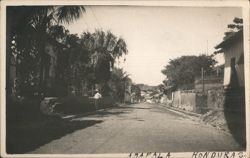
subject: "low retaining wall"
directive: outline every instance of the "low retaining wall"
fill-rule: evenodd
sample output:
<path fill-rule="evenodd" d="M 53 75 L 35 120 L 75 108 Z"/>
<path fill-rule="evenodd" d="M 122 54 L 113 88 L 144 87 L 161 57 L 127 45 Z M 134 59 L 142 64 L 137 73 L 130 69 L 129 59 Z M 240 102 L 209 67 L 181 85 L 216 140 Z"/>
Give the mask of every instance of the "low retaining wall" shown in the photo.
<path fill-rule="evenodd" d="M 200 113 L 202 114 L 208 112 L 206 111 L 213 110 L 224 111 L 225 105 L 224 107 L 225 101 L 225 92 L 223 88 L 215 88 L 210 90 L 209 90 L 205 93 L 198 92 L 193 90 L 185 91 L 179 91 L 173 92 L 173 97 L 172 106 L 178 108 L 189 111 Z"/>
<path fill-rule="evenodd" d="M 191 111 L 196 111 L 196 105 L 195 101 L 196 99 L 196 95 L 195 93 L 186 91 L 187 92 L 180 92 L 179 98 L 180 97 L 179 99 L 178 97 L 179 101 L 179 106 L 178 104 L 179 108 L 180 108 L 184 110 Z"/>
<path fill-rule="evenodd" d="M 225 90 L 222 88 L 213 88 L 215 89 L 208 90 L 205 94 L 193 91 L 179 91 L 173 92 L 173 96 L 172 106 L 176 108 L 201 114 L 204 114 L 201 118 L 204 122 L 208 123 L 219 129 L 223 130 L 228 131 L 232 134 L 236 141 L 245 146 L 246 134 L 246 127 L 245 104 L 245 94 L 244 89 L 229 89 Z"/>
<path fill-rule="evenodd" d="M 173 95 L 173 101 L 172 105 L 173 107 L 188 111 L 200 113 L 203 113 L 203 108 L 207 106 L 206 102 L 207 96 L 203 94 L 195 92 L 196 91 L 175 91 Z"/>

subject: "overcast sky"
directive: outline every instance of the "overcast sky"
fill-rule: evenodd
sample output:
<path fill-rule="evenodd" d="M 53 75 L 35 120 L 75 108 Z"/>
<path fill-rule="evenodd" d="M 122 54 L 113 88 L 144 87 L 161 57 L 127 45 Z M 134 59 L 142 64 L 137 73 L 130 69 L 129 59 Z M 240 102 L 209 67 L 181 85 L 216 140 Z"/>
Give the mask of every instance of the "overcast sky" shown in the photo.
<path fill-rule="evenodd" d="M 130 76 L 135 83 L 142 83 L 152 85 L 156 85 L 161 84 L 165 77 L 161 72 L 161 71 L 170 59 L 174 59 L 183 55 L 197 55 L 208 52 L 210 55 L 214 50 L 214 46 L 221 42 L 225 31 L 227 31 L 227 24 L 232 23 L 233 17 L 242 17 L 240 8 L 210 8 L 188 7 L 145 7 L 123 6 L 86 6 L 86 12 L 82 18 L 66 27 L 72 33 L 80 34 L 87 30 L 91 32 L 101 27 L 104 31 L 109 30 L 117 36 L 120 36 L 124 38 L 128 46 L 128 54 L 126 57 L 126 62 L 120 64 Z M 219 63 L 223 62 L 223 57 L 218 57 Z"/>

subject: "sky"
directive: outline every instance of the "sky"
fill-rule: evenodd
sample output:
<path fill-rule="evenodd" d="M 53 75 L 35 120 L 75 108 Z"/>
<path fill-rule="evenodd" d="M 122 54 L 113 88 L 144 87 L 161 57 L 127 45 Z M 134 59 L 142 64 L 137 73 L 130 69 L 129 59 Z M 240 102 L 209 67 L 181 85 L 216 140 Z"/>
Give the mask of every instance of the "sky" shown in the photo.
<path fill-rule="evenodd" d="M 150 85 L 160 85 L 165 78 L 161 71 L 168 63 L 170 59 L 174 59 L 184 55 L 198 55 L 206 53 L 211 54 L 215 51 L 214 47 L 221 42 L 228 24 L 232 23 L 234 17 L 242 17 L 241 10 L 240 8 L 219 7 L 158 7 L 126 6 L 85 6 L 86 12 L 80 19 L 70 24 L 65 26 L 72 33 L 80 34 L 85 31 L 94 32 L 95 29 L 101 29 L 105 31 L 109 30 L 117 36 L 124 38 L 128 46 L 128 53 L 125 57 L 127 61 L 115 65 L 123 68 L 127 72 L 134 83 L 142 83 Z M 216 57 L 218 64 L 222 64 L 224 62 L 222 54 Z"/>

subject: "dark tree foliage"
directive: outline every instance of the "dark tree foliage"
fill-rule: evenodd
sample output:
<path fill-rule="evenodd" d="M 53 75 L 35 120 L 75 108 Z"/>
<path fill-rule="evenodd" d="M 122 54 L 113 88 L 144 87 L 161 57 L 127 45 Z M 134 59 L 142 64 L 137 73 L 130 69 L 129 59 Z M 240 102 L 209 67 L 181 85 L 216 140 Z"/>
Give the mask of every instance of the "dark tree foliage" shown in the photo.
<path fill-rule="evenodd" d="M 119 68 L 114 68 L 114 69 L 111 74 L 111 75 L 109 82 L 109 86 L 111 91 L 111 94 L 117 101 L 122 102 L 124 101 L 124 95 L 126 88 L 125 84 L 126 85 L 129 85 L 127 84 L 132 83 L 132 81 L 129 77 L 129 76 L 123 69 Z"/>
<path fill-rule="evenodd" d="M 77 95 L 81 95 L 86 94 L 86 91 L 92 91 L 96 84 L 100 85 L 101 90 L 105 95 L 112 91 L 110 87 L 108 87 L 107 82 L 111 79 L 112 71 L 113 65 L 116 59 L 123 55 L 127 53 L 126 43 L 121 44 L 121 38 L 118 39 L 115 35 L 110 32 L 111 31 L 106 32 L 98 30 L 93 33 L 88 32 L 84 32 L 80 38 L 76 35 L 70 34 L 66 30 L 63 37 L 63 42 L 67 47 L 59 54 L 58 65 L 58 76 L 60 76 L 58 79 L 63 82 L 64 85 L 68 87 L 74 87 Z M 57 30 L 63 30 L 57 27 Z"/>
<path fill-rule="evenodd" d="M 74 87 L 78 94 L 82 95 L 84 91 L 88 91 L 88 89 L 93 89 L 94 85 L 99 84 L 104 86 L 111 78 L 112 70 L 115 60 L 128 53 L 126 42 L 125 44 L 124 38 L 118 37 L 109 31 L 96 30 L 94 33 L 86 32 L 82 33 L 81 37 L 75 34 L 71 34 L 60 23 L 68 23 L 79 18 L 84 11 L 84 7 L 80 6 L 39 6 L 29 7 L 22 6 L 18 7 L 11 7 L 7 9 L 7 76 L 7 89 L 11 89 L 13 86 L 8 77 L 11 76 L 11 61 L 17 69 L 17 78 L 19 87 L 15 87 L 19 90 L 19 95 L 29 94 L 31 95 L 35 93 L 45 94 L 48 96 L 56 95 L 61 92 L 61 95 L 66 95 L 69 87 Z M 45 51 L 47 44 L 52 45 L 54 51 L 57 55 L 56 64 L 55 78 L 52 79 L 43 73 L 48 70 L 51 65 L 49 55 Z"/>
<path fill-rule="evenodd" d="M 243 29 L 243 19 L 241 18 L 235 17 L 233 21 L 233 24 L 230 24 L 227 26 L 229 29 L 230 30 L 224 33 L 225 35 L 224 39 L 226 39 L 231 36 L 236 32 L 238 32 L 238 31 Z"/>
<path fill-rule="evenodd" d="M 96 81 L 98 83 L 103 83 L 109 80 L 111 75 L 110 66 L 110 62 L 113 62 L 109 55 L 104 54 L 100 54 L 94 70 L 95 71 Z"/>
<path fill-rule="evenodd" d="M 193 88 L 193 84 L 196 77 L 201 75 L 201 69 L 202 67 L 207 75 L 211 72 L 212 72 L 213 68 L 216 63 L 216 61 L 210 56 L 205 55 L 202 55 L 198 56 L 183 56 L 169 61 L 169 62 L 162 71 L 163 74 L 166 75 L 166 81 L 164 81 L 165 86 L 169 86 L 181 89 L 188 89 Z"/>
<path fill-rule="evenodd" d="M 111 73 L 110 68 L 112 68 L 114 63 L 116 59 L 121 57 L 122 56 L 127 54 L 128 50 L 127 51 L 127 46 L 125 42 L 121 37 L 119 38 L 109 31 L 105 32 L 101 30 L 96 30 L 94 33 L 86 32 L 83 33 L 81 37 L 81 42 L 91 53 L 92 64 L 93 64 L 97 83 L 102 83 L 108 81 L 110 77 Z"/>
<path fill-rule="evenodd" d="M 141 90 L 138 85 L 134 84 L 133 84 L 131 88 L 131 92 L 135 94 L 134 98 L 135 96 L 135 100 L 136 98 L 137 100 L 141 99 Z"/>
<path fill-rule="evenodd" d="M 83 6 L 16 6 L 11 6 L 7 8 L 7 24 L 6 45 L 7 49 L 6 56 L 7 65 L 6 69 L 7 75 L 7 85 L 6 85 L 8 96 L 11 92 L 10 89 L 13 88 L 13 83 L 10 79 L 11 70 L 10 65 L 11 60 L 15 60 L 14 64 L 15 63 L 18 68 L 17 73 L 18 77 L 17 79 L 19 84 L 26 89 L 31 89 L 28 84 L 38 87 L 41 94 L 44 93 L 44 84 L 47 79 L 44 76 L 43 70 L 47 66 L 48 62 L 47 57 L 45 53 L 45 46 L 49 39 L 53 39 L 55 40 L 63 36 L 63 27 L 58 24 L 64 22 L 68 23 L 74 20 L 79 18 L 85 10 Z M 34 84 L 32 83 L 38 78 Z M 31 92 L 30 93 L 36 92 L 38 90 Z M 26 84 L 27 83 L 27 86 L 22 86 Z"/>
<path fill-rule="evenodd" d="M 157 87 L 161 92 L 164 91 L 165 86 L 163 85 L 165 84 L 159 84 Z"/>

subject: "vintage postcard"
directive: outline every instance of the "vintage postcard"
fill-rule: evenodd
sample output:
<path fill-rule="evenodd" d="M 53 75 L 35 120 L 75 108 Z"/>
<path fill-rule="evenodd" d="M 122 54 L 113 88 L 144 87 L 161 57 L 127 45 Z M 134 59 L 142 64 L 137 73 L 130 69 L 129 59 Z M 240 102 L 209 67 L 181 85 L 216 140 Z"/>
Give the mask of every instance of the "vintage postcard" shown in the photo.
<path fill-rule="evenodd" d="M 86 157 L 169 158 L 181 157 L 196 158 L 247 158 L 249 150 L 249 84 L 249 1 L 238 1 L 84 1 L 80 0 L 72 1 L 12 1 L 2 0 L 1 5 L 1 157 Z"/>

